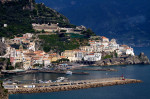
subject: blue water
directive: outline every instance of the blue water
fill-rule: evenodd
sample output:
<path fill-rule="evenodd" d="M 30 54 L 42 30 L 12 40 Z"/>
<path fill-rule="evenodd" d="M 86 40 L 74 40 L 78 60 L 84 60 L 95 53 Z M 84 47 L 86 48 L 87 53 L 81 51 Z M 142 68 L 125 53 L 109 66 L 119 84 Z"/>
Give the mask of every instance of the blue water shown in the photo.
<path fill-rule="evenodd" d="M 132 65 L 128 66 L 116 66 L 106 67 L 109 68 L 113 68 L 118 70 L 118 72 L 113 72 L 95 71 L 89 71 L 90 75 L 74 75 L 70 76 L 53 74 L 34 74 L 36 75 L 31 74 L 19 76 L 15 76 L 11 77 L 15 80 L 15 79 L 19 80 L 23 79 L 24 80 L 29 80 L 33 78 L 33 76 L 35 76 L 43 80 L 50 80 L 48 79 L 54 80 L 58 77 L 61 76 L 65 76 L 72 80 L 87 79 L 101 78 L 110 77 L 114 77 L 121 76 L 123 72 L 123 75 L 124 73 L 125 77 L 130 78 L 139 79 L 143 81 L 143 83 L 129 84 L 125 85 L 111 86 L 105 87 L 93 88 L 78 90 L 69 91 L 59 92 L 48 93 L 30 94 L 19 94 L 11 95 L 10 94 L 9 99 L 150 99 L 150 65 Z M 135 53 L 138 54 L 142 51 L 143 52 L 145 52 L 150 58 L 150 48 L 135 48 Z M 93 67 L 96 68 L 102 68 L 100 67 Z"/>

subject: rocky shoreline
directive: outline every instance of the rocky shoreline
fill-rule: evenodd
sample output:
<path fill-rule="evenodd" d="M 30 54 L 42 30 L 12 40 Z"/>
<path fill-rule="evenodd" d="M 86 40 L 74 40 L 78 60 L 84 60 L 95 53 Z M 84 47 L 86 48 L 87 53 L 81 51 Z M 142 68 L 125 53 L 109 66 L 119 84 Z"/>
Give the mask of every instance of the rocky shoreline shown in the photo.
<path fill-rule="evenodd" d="M 140 55 L 134 56 L 124 56 L 116 58 L 112 58 L 101 60 L 95 63 L 94 66 L 106 66 L 121 65 L 129 65 L 142 64 L 146 65 L 150 64 L 150 62 L 147 56 L 143 54 L 145 53 L 142 53 L 144 52 L 140 53 Z"/>

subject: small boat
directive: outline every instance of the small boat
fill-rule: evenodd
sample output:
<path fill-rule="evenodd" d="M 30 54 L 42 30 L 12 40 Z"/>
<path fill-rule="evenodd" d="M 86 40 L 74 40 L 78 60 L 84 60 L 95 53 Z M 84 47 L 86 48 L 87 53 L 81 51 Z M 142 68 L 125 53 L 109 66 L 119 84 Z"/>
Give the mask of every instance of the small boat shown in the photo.
<path fill-rule="evenodd" d="M 62 82 L 67 81 L 67 78 L 63 77 L 58 77 L 56 81 L 57 82 Z"/>
<path fill-rule="evenodd" d="M 45 83 L 41 80 L 39 80 L 39 83 Z"/>
<path fill-rule="evenodd" d="M 72 71 L 67 71 L 66 74 L 68 75 L 72 75 Z"/>
<path fill-rule="evenodd" d="M 44 83 L 53 83 L 51 82 L 53 81 L 49 80 Z"/>

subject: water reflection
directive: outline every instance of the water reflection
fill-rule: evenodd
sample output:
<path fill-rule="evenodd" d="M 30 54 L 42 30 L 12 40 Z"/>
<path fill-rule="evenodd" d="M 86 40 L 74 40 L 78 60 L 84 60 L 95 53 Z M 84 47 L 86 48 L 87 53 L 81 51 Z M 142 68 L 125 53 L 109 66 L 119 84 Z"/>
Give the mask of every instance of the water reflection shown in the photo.
<path fill-rule="evenodd" d="M 59 77 L 65 77 L 70 79 L 68 80 L 81 80 L 92 79 L 105 78 L 114 77 L 118 77 L 122 76 L 122 74 L 127 78 L 136 78 L 137 74 L 143 70 L 144 72 L 144 69 L 141 69 L 145 66 L 137 65 L 131 65 L 129 66 L 118 66 L 102 67 L 92 67 L 94 66 L 84 67 L 85 68 L 92 68 L 97 69 L 106 68 L 110 68 L 118 70 L 119 71 L 91 71 L 77 70 L 75 71 L 82 72 L 88 72 L 91 74 L 87 75 L 78 75 L 72 74 L 74 75 L 59 74 L 43 73 L 27 74 L 15 76 L 11 76 L 9 78 L 11 77 L 12 81 L 18 80 L 19 81 L 33 81 L 34 79 L 39 80 L 46 81 L 50 80 L 54 81 Z"/>

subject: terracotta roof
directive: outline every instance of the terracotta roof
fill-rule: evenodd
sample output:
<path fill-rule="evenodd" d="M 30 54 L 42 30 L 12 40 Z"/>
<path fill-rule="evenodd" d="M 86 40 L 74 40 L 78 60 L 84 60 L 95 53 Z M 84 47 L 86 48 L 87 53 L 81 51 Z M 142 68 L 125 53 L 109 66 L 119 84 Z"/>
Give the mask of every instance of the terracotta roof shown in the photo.
<path fill-rule="evenodd" d="M 130 48 L 125 48 L 128 49 L 132 49 Z"/>
<path fill-rule="evenodd" d="M 76 49 L 72 50 L 75 51 L 80 51 L 82 50 Z"/>
<path fill-rule="evenodd" d="M 15 51 L 19 51 L 21 50 L 17 50 Z"/>
<path fill-rule="evenodd" d="M 89 53 L 91 54 L 87 54 L 90 55 L 95 55 L 93 53 Z"/>
<path fill-rule="evenodd" d="M 100 47 L 104 47 L 104 45 L 100 45 Z"/>
<path fill-rule="evenodd" d="M 38 50 L 40 51 L 36 51 L 33 53 L 43 53 L 43 51 L 42 51 Z"/>
<path fill-rule="evenodd" d="M 67 58 L 64 56 L 60 56 L 60 58 Z"/>
<path fill-rule="evenodd" d="M 105 39 L 109 39 L 103 36 L 100 38 Z"/>
<path fill-rule="evenodd" d="M 88 41 L 91 42 L 96 42 L 94 41 Z"/>
<path fill-rule="evenodd" d="M 127 45 L 121 45 L 121 47 L 129 48 L 129 46 Z"/>

